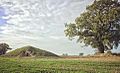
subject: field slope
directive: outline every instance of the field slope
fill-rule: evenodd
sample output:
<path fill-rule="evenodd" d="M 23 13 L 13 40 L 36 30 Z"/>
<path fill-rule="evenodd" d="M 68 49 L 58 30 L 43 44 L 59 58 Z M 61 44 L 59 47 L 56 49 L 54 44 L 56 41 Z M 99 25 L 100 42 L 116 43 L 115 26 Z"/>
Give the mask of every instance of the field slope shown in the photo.
<path fill-rule="evenodd" d="M 59 57 L 57 55 L 51 52 L 46 51 L 32 46 L 26 46 L 19 48 L 5 54 L 4 56 L 11 57 Z"/>
<path fill-rule="evenodd" d="M 120 61 L 90 61 L 89 59 L 89 61 L 77 59 L 46 59 L 30 58 L 4 58 L 0 57 L 0 73 L 120 73 Z"/>

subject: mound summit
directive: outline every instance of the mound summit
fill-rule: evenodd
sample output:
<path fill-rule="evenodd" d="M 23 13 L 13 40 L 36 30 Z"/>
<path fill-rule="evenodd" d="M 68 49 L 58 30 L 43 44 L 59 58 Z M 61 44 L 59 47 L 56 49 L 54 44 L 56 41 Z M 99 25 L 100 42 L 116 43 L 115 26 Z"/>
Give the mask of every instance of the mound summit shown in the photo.
<path fill-rule="evenodd" d="M 5 54 L 5 56 L 10 57 L 59 57 L 59 56 L 51 52 L 40 49 L 32 46 L 26 46 L 19 48 Z"/>

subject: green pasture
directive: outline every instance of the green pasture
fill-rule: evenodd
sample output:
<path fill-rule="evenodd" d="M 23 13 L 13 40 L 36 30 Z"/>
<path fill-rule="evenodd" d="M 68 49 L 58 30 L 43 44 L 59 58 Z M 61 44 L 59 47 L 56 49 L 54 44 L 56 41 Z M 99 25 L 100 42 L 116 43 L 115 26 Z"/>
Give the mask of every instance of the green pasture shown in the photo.
<path fill-rule="evenodd" d="M 106 62 L 90 61 L 86 61 L 76 60 L 60 59 L 46 59 L 30 58 L 4 58 L 0 57 L 0 73 L 120 73 L 120 62 Z"/>

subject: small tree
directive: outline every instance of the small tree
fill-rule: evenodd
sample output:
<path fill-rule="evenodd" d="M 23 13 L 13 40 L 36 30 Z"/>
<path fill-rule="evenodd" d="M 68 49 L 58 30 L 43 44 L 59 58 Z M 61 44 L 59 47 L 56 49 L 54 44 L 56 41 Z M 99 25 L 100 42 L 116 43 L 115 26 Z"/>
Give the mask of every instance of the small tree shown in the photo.
<path fill-rule="evenodd" d="M 6 53 L 6 51 L 11 50 L 11 49 L 8 44 L 4 43 L 0 43 L 0 55 L 2 55 Z"/>
<path fill-rule="evenodd" d="M 73 39 L 73 37 L 76 37 L 78 42 L 82 42 L 86 44 L 84 45 L 90 45 L 94 48 L 97 48 L 99 52 L 100 53 L 104 53 L 104 51 L 114 49 L 112 48 L 117 48 L 120 42 L 120 2 L 117 1 L 119 0 L 95 0 L 94 3 L 86 8 L 86 12 L 82 13 L 80 16 L 75 19 L 75 23 L 70 23 L 65 25 L 66 28 L 65 31 L 66 36 L 70 38 L 71 39 Z"/>
<path fill-rule="evenodd" d="M 79 53 L 79 56 L 83 56 L 85 54 L 83 53 Z"/>
<path fill-rule="evenodd" d="M 68 54 L 67 53 L 63 54 L 65 53 L 61 54 L 64 56 L 68 56 Z"/>

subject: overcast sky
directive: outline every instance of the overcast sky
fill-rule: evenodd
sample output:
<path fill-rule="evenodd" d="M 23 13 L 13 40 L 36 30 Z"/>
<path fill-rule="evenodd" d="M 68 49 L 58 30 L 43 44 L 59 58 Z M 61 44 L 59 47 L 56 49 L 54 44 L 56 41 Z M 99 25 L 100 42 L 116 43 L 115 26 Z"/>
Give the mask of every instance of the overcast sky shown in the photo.
<path fill-rule="evenodd" d="M 81 44 L 77 44 L 75 41 L 71 41 L 66 37 L 65 36 L 64 32 L 65 26 L 64 28 L 64 23 L 71 22 L 73 22 L 76 17 L 80 15 L 80 13 L 84 12 L 85 11 L 85 7 L 93 2 L 93 0 L 0 0 L 0 42 L 4 42 L 8 43 L 11 47 L 15 49 L 16 48 L 28 45 L 30 45 L 41 48 L 42 49 L 50 51 L 60 55 L 64 53 L 67 53 L 71 55 L 77 55 L 81 52 L 83 52 L 86 54 L 88 54 L 93 53 L 94 49 L 90 50 L 92 49 L 89 47 L 82 47 L 82 45 Z"/>

